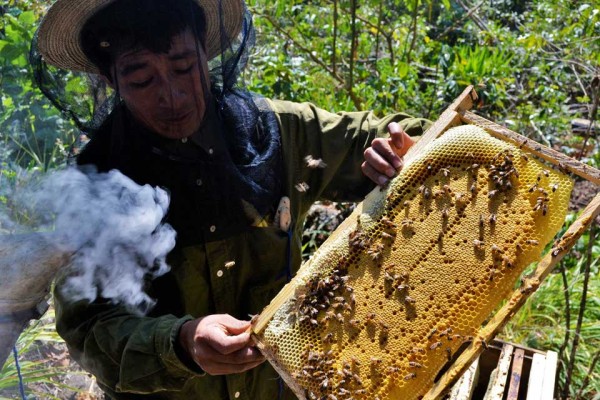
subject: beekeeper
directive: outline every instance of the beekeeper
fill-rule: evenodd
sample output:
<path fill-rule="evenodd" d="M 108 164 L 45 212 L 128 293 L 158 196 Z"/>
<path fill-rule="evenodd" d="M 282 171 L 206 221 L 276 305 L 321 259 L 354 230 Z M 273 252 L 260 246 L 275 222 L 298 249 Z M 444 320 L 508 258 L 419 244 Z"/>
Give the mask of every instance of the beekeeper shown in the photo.
<path fill-rule="evenodd" d="M 147 291 L 158 303 L 145 317 L 106 300 L 72 301 L 60 291 L 60 281 L 56 292 L 57 330 L 66 341 L 73 357 L 92 374 L 110 399 L 261 399 L 296 398 L 252 344 L 248 331 L 250 316 L 259 313 L 298 269 L 301 259 L 301 236 L 305 215 L 315 200 L 360 201 L 376 183 L 384 186 L 402 165 L 402 157 L 412 142 L 409 136 L 422 134 L 428 122 L 397 113 L 381 119 L 369 112 L 330 113 L 307 103 L 300 104 L 264 99 L 246 90 L 239 78 L 253 45 L 254 33 L 251 18 L 242 0 L 57 0 L 41 23 L 33 48 L 34 69 L 41 88 L 54 104 L 76 120 L 79 104 L 54 76 L 65 69 L 99 76 L 115 93 L 96 109 L 94 124 L 87 124 L 91 140 L 76 159 L 80 166 L 92 165 L 100 171 L 117 169 L 139 183 L 164 187 L 172 197 L 167 219 L 177 232 L 177 245 L 169 257 L 171 272 L 147 284 Z"/>

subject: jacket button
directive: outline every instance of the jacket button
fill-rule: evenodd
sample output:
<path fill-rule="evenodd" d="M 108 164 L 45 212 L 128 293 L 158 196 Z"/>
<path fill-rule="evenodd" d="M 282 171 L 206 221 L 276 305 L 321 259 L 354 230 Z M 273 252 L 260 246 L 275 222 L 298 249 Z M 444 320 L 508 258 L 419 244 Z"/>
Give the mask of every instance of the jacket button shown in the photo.
<path fill-rule="evenodd" d="M 235 398 L 239 398 L 240 396 L 240 392 L 238 391 L 239 392 L 235 392 L 234 396 Z"/>
<path fill-rule="evenodd" d="M 211 155 L 213 155 L 214 151 L 213 148 L 209 148 L 208 153 Z"/>
<path fill-rule="evenodd" d="M 182 144 L 183 143 L 187 143 L 188 139 L 189 138 L 185 137 L 181 139 Z"/>
<path fill-rule="evenodd" d="M 223 274 L 224 274 L 222 270 L 218 270 L 216 274 L 219 278 L 223 276 Z"/>
<path fill-rule="evenodd" d="M 216 227 L 215 225 L 211 225 L 209 229 L 211 233 L 214 233 L 216 231 Z"/>
<path fill-rule="evenodd" d="M 197 179 L 196 181 L 196 185 L 198 186 L 202 186 L 203 182 L 202 179 Z"/>

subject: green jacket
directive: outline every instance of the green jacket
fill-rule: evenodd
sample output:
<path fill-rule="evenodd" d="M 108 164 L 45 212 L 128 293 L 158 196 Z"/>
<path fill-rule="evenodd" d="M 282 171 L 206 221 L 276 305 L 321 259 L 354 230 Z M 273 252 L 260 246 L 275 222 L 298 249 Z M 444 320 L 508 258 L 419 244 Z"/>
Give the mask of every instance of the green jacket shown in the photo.
<path fill-rule="evenodd" d="M 70 302 L 56 289 L 57 330 L 67 343 L 74 358 L 87 370 L 95 375 L 99 384 L 110 398 L 119 399 L 292 399 L 296 398 L 267 362 L 248 372 L 224 376 L 208 376 L 197 365 L 190 365 L 180 359 L 176 339 L 181 325 L 191 319 L 215 313 L 226 313 L 240 319 L 259 313 L 297 270 L 301 261 L 301 239 L 304 219 L 310 206 L 318 199 L 360 201 L 374 186 L 360 171 L 364 151 L 376 136 L 387 136 L 387 124 L 398 121 L 410 135 L 420 135 L 429 124 L 426 120 L 395 114 L 381 119 L 369 112 L 331 114 L 312 105 L 269 100 L 280 128 L 283 166 L 282 175 L 282 194 L 291 199 L 292 225 L 288 233 L 274 226 L 244 226 L 240 229 L 230 229 L 236 222 L 228 218 L 228 211 L 211 200 L 210 194 L 222 191 L 219 182 L 211 181 L 210 165 L 199 168 L 158 157 L 143 146 L 147 141 L 158 140 L 155 146 L 172 145 L 158 139 L 126 140 L 121 154 L 112 152 L 114 139 L 109 123 L 88 145 L 78 160 L 80 164 L 96 164 L 101 171 L 117 168 L 136 181 L 166 187 L 171 193 L 171 208 L 176 210 L 166 218 L 176 228 L 187 229 L 185 215 L 199 215 L 193 226 L 201 235 L 186 234 L 169 256 L 170 272 L 148 284 L 148 293 L 158 301 L 156 307 L 145 317 L 135 316 L 123 308 L 101 300 L 93 302 Z M 304 158 L 308 155 L 326 162 L 327 168 L 308 169 Z M 300 192 L 294 186 L 304 181 L 310 186 L 306 192 Z M 229 261 L 236 261 L 233 267 L 224 267 Z"/>

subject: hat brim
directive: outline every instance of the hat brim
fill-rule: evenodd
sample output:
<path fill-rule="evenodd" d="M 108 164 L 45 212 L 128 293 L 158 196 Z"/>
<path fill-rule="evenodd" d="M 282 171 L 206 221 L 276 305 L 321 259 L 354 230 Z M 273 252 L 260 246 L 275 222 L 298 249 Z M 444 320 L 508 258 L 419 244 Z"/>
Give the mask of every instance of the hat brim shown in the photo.
<path fill-rule="evenodd" d="M 65 69 L 90 73 L 99 74 L 99 70 L 83 52 L 80 35 L 82 29 L 86 22 L 97 12 L 117 0 L 57 0 L 51 7 L 40 25 L 37 44 L 40 52 L 47 63 Z M 194 0 L 204 11 L 206 19 L 206 38 L 207 56 L 209 60 L 221 53 L 222 49 L 222 33 L 227 35 L 228 40 L 232 41 L 239 33 L 242 27 L 244 10 L 242 0 Z"/>

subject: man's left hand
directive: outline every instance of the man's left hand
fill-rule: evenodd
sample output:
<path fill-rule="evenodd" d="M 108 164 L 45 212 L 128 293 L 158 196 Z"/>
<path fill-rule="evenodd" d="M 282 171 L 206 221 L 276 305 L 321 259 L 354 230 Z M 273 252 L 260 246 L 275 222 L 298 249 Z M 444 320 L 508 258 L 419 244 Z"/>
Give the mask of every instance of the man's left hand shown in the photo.
<path fill-rule="evenodd" d="M 390 134 L 390 138 L 377 138 L 373 140 L 370 147 L 365 150 L 364 154 L 365 160 L 361 166 L 363 173 L 378 185 L 383 187 L 389 183 L 390 179 L 394 177 L 403 165 L 403 157 L 414 142 L 398 123 L 393 122 L 388 125 L 388 130 Z"/>

